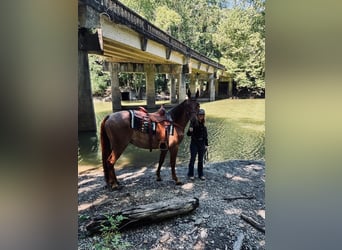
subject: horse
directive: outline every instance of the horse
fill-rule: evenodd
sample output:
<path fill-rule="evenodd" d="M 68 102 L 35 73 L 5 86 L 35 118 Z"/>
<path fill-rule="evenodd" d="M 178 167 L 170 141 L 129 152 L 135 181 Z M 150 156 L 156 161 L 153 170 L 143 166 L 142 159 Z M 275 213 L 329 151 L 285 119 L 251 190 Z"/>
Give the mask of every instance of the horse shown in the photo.
<path fill-rule="evenodd" d="M 123 110 L 122 111 L 118 111 L 106 116 L 101 123 L 100 135 L 102 155 L 102 162 L 105 180 L 107 187 L 110 191 L 121 189 L 122 187 L 117 180 L 114 168 L 116 162 L 129 144 L 130 143 L 140 148 L 149 149 L 158 149 L 160 144 L 160 137 L 155 134 L 143 133 L 136 129 L 132 128 L 132 111 Z M 196 101 L 199 95 L 198 90 L 194 98 L 191 97 L 191 92 L 188 90 L 187 94 L 188 98 L 176 106 L 167 111 L 166 115 L 171 118 L 171 122 L 173 125 L 173 132 L 167 138 L 167 149 L 161 150 L 159 160 L 158 167 L 156 171 L 157 181 L 161 181 L 160 171 L 168 151 L 170 152 L 170 161 L 172 178 L 175 182 L 177 186 L 183 184 L 177 177 L 175 169 L 176 159 L 178 153 L 179 145 L 182 141 L 184 136 L 184 131 L 189 121 L 195 119 L 199 109 L 199 103 Z"/>

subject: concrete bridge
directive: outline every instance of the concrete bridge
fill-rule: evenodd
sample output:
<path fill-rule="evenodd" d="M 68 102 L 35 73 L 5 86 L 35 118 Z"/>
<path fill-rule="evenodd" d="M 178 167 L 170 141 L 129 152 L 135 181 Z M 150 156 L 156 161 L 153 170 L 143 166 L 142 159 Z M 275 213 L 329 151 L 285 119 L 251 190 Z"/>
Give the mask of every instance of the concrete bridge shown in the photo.
<path fill-rule="evenodd" d="M 137 72 L 146 74 L 146 92 L 147 108 L 156 108 L 155 81 L 155 74 L 167 74 L 171 88 L 171 103 L 181 103 L 186 97 L 186 78 L 189 78 L 189 88 L 193 94 L 198 88 L 201 92 L 204 83 L 209 93 L 208 101 L 214 101 L 219 92 L 219 86 L 223 88 L 227 97 L 232 96 L 232 82 L 224 66 L 200 54 L 155 26 L 122 4 L 118 1 L 104 0 L 79 0 L 78 4 L 79 16 L 79 49 L 78 53 L 79 59 L 78 86 L 79 91 L 78 98 L 78 131 L 96 131 L 96 122 L 92 98 L 88 59 L 88 54 L 95 54 L 102 55 L 105 59 L 105 70 L 110 71 L 112 88 L 112 111 L 121 110 L 121 93 L 119 89 L 119 72 Z"/>

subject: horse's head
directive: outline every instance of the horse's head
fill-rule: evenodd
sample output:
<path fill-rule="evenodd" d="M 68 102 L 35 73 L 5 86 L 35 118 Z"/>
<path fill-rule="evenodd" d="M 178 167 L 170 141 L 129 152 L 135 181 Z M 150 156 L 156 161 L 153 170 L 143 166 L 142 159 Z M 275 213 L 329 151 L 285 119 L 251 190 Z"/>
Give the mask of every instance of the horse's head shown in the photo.
<path fill-rule="evenodd" d="M 192 98 L 190 89 L 189 88 L 187 94 L 188 98 L 186 102 L 186 107 L 187 117 L 188 117 L 190 121 L 195 121 L 200 107 L 200 105 L 197 101 L 197 99 L 199 96 L 199 92 L 197 89 L 195 97 L 193 97 Z"/>

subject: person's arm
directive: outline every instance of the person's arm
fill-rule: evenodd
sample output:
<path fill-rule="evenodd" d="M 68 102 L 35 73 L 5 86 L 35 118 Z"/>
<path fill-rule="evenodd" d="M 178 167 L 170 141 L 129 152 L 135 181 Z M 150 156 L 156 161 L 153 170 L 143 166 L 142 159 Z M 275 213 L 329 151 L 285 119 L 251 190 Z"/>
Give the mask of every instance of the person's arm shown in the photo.
<path fill-rule="evenodd" d="M 191 124 L 190 124 L 189 128 L 187 132 L 187 136 L 192 136 L 193 132 L 193 128 Z"/>
<path fill-rule="evenodd" d="M 205 126 L 205 139 L 204 137 L 205 142 L 205 146 L 209 146 L 208 143 L 208 136 L 207 129 Z"/>

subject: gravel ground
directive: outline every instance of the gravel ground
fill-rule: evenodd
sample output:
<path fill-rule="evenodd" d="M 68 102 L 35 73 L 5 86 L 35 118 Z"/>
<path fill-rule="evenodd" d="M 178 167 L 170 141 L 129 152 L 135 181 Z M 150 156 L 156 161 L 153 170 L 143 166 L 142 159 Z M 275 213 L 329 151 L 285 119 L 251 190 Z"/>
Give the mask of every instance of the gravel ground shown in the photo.
<path fill-rule="evenodd" d="M 104 188 L 104 180 L 102 169 L 94 170 L 79 174 L 78 181 L 79 243 L 78 249 L 92 249 L 98 236 L 88 236 L 85 227 L 90 220 L 98 215 L 119 211 L 124 208 L 141 205 L 178 198 L 182 199 L 197 197 L 199 201 L 199 207 L 190 213 L 153 224 L 138 226 L 134 228 L 124 230 L 121 234 L 122 239 L 132 245 L 127 249 L 152 249 L 156 250 L 169 249 L 266 249 L 265 240 L 265 233 L 259 230 L 241 218 L 242 213 L 264 226 L 265 216 L 265 165 L 264 161 L 233 160 L 224 162 L 206 163 L 204 171 L 207 179 L 203 181 L 197 178 L 193 181 L 186 179 L 187 167 L 184 163 L 176 167 L 177 176 L 185 183 L 177 187 L 171 179 L 171 172 L 169 167 L 163 167 L 161 173 L 163 181 L 157 183 L 155 175 L 156 165 L 139 168 L 126 168 L 116 171 L 118 179 L 123 186 L 122 190 L 110 192 Z"/>

